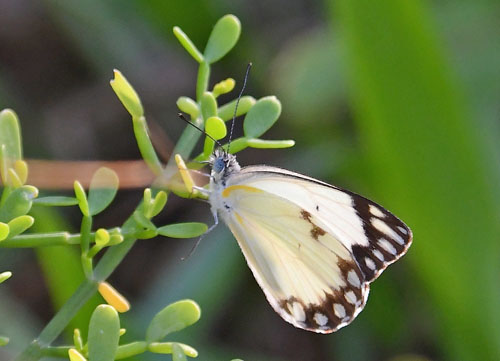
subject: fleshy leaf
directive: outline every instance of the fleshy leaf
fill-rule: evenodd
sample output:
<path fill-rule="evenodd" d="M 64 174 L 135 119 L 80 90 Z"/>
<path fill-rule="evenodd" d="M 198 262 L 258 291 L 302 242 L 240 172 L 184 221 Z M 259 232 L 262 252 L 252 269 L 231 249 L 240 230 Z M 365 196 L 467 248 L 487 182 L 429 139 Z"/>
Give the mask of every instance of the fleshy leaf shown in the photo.
<path fill-rule="evenodd" d="M 88 351 L 89 361 L 113 361 L 118 347 L 120 327 L 119 317 L 117 311 L 112 306 L 106 305 L 99 305 L 92 314 L 89 325 L 88 342 Z"/>
<path fill-rule="evenodd" d="M 211 33 L 206 46 L 204 54 L 205 61 L 210 64 L 216 62 L 228 53 L 234 46 L 238 40 L 241 30 L 241 24 L 237 17 L 233 15 L 224 15 L 215 25 Z"/>
<path fill-rule="evenodd" d="M 212 93 L 213 93 L 216 98 L 220 95 L 225 94 L 230 92 L 234 89 L 235 85 L 235 80 L 231 78 L 228 78 L 216 84 L 213 89 Z"/>
<path fill-rule="evenodd" d="M 185 344 L 180 343 L 168 342 L 154 342 L 149 344 L 148 349 L 150 352 L 160 354 L 173 354 L 173 345 L 175 344 L 179 346 L 182 350 L 184 354 L 188 356 L 193 358 L 198 356 L 197 350 L 190 346 Z"/>
<path fill-rule="evenodd" d="M 218 108 L 218 116 L 225 121 L 231 120 L 233 117 L 237 100 L 234 100 Z M 256 102 L 255 98 L 251 96 L 242 96 L 239 102 L 237 111 L 236 116 L 239 116 L 247 113 Z"/>
<path fill-rule="evenodd" d="M 172 360 L 175 361 L 187 361 L 187 359 L 183 349 L 182 348 L 178 343 L 172 343 Z"/>
<path fill-rule="evenodd" d="M 22 158 L 22 148 L 18 117 L 14 111 L 10 109 L 5 109 L 0 112 L 0 146 L 3 145 L 1 155 L 3 159 L 2 166 L 0 167 L 2 182 L 5 184 L 9 184 L 7 174 L 9 168 L 14 167 L 14 163 Z"/>
<path fill-rule="evenodd" d="M 173 29 L 174 34 L 181 44 L 196 61 L 200 63 L 203 61 L 203 56 L 186 34 L 177 26 L 176 25 Z"/>
<path fill-rule="evenodd" d="M 197 303 L 191 300 L 181 300 L 167 306 L 155 315 L 148 328 L 146 334 L 146 342 L 152 342 L 159 341 L 169 334 L 180 330 L 193 324 L 199 320 L 201 314 L 201 310 Z"/>
<path fill-rule="evenodd" d="M 1 222 L 0 223 L 0 242 L 8 237 L 10 229 L 9 228 L 8 224 Z"/>
<path fill-rule="evenodd" d="M 199 114 L 199 108 L 197 103 L 192 99 L 188 97 L 182 96 L 183 97 L 179 97 L 176 103 L 178 108 L 183 112 L 189 114 L 193 120 L 194 119 L 197 118 Z"/>
<path fill-rule="evenodd" d="M 227 135 L 227 129 L 225 123 L 221 118 L 216 116 L 212 116 L 207 119 L 205 125 L 205 131 L 211 136 L 217 140 L 219 140 L 223 138 Z"/>
<path fill-rule="evenodd" d="M 9 232 L 9 233 L 8 237 L 11 238 L 16 236 L 22 233 L 32 226 L 34 223 L 34 218 L 30 216 L 26 215 L 22 215 L 15 218 L 8 222 Z"/>
<path fill-rule="evenodd" d="M 146 352 L 148 348 L 148 344 L 144 341 L 137 341 L 122 345 L 119 346 L 115 355 L 115 359 L 118 360 L 130 357 L 141 354 Z"/>
<path fill-rule="evenodd" d="M 268 96 L 258 100 L 254 106 L 248 111 L 243 124 L 244 132 L 245 136 L 249 138 L 258 138 L 268 130 L 277 120 L 281 113 L 281 104 L 275 96 Z"/>
<path fill-rule="evenodd" d="M 24 184 L 25 184 L 27 180 L 28 174 L 28 167 L 26 162 L 22 160 L 16 160 L 14 164 L 14 169 L 16 173 L 19 177 L 23 185 Z"/>
<path fill-rule="evenodd" d="M 206 92 L 202 94 L 201 103 L 201 110 L 203 117 L 206 121 L 209 117 L 216 116 L 217 114 L 217 103 L 215 98 L 211 92 Z"/>
<path fill-rule="evenodd" d="M 150 212 L 150 216 L 153 217 L 160 213 L 166 205 L 168 197 L 166 192 L 162 191 L 160 191 L 156 196 L 151 205 L 149 210 Z"/>
<path fill-rule="evenodd" d="M 130 308 L 130 304 L 126 298 L 107 282 L 101 282 L 98 287 L 98 290 L 101 295 L 106 301 L 110 305 L 117 311 L 121 313 L 127 312 Z"/>
<path fill-rule="evenodd" d="M 114 171 L 109 168 L 101 167 L 95 173 L 92 178 L 89 189 L 89 194 L 88 199 L 90 215 L 96 215 L 102 211 L 111 203 L 115 196 L 119 185 L 118 177 Z"/>
<path fill-rule="evenodd" d="M 78 351 L 83 349 L 83 342 L 80 329 L 76 328 L 75 327 L 73 334 L 73 342 Z"/>
<path fill-rule="evenodd" d="M 197 222 L 188 222 L 184 223 L 170 224 L 157 228 L 158 234 L 168 237 L 175 238 L 190 238 L 197 237 L 205 233 L 208 228 L 206 224 Z"/>
<path fill-rule="evenodd" d="M 229 144 L 224 145 L 223 149 L 224 148 L 227 152 L 228 148 L 229 148 L 229 152 L 232 154 L 236 153 L 243 150 L 248 147 L 248 139 L 245 137 L 241 137 L 236 139 L 232 140 L 229 147 Z"/>
<path fill-rule="evenodd" d="M 9 271 L 5 271 L 5 272 L 0 273 L 0 283 L 4 282 L 5 281 L 11 277 L 12 275 L 13 274 Z"/>
<path fill-rule="evenodd" d="M 28 213 L 31 208 L 33 199 L 38 196 L 38 188 L 31 186 L 23 186 L 18 188 L 17 188 L 9 194 L 5 201 L 0 209 L 0 221 L 4 222 L 8 222 L 14 218 Z"/>
<path fill-rule="evenodd" d="M 85 194 L 85 190 L 81 184 L 81 183 L 75 180 L 74 183 L 74 189 L 75 195 L 78 201 L 78 205 L 83 215 L 87 217 L 90 215 L 89 206 L 86 193 Z"/>
<path fill-rule="evenodd" d="M 248 147 L 257 148 L 270 149 L 287 148 L 292 147 L 296 144 L 294 140 L 265 140 L 252 138 L 247 140 Z"/>
<path fill-rule="evenodd" d="M 70 361 L 87 361 L 87 360 L 80 352 L 73 348 L 68 350 L 68 354 Z"/>
<path fill-rule="evenodd" d="M 95 244 L 101 248 L 105 246 L 109 243 L 110 239 L 110 235 L 108 231 L 102 227 L 95 232 Z"/>
<path fill-rule="evenodd" d="M 71 206 L 76 205 L 79 203 L 78 199 L 74 197 L 58 196 L 49 196 L 45 197 L 42 197 L 34 199 L 33 202 L 34 204 L 44 206 Z"/>
<path fill-rule="evenodd" d="M 134 118 L 138 118 L 144 115 L 144 111 L 139 97 L 134 89 L 128 81 L 122 74 L 120 71 L 115 69 L 114 72 L 114 79 L 109 82 L 122 104 L 132 116 Z"/>

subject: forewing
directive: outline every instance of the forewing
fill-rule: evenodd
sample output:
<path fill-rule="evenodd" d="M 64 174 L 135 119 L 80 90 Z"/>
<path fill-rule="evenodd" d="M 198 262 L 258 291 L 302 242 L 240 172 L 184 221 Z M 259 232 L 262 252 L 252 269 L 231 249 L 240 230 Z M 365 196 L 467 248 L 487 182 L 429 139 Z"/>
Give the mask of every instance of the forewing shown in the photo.
<path fill-rule="evenodd" d="M 267 192 L 286 199 L 312 215 L 316 220 L 317 225 L 333 236 L 334 242 L 340 241 L 352 255 L 359 267 L 363 272 L 365 280 L 370 282 L 376 279 L 388 265 L 394 262 L 406 253 L 412 241 L 412 232 L 402 221 L 380 205 L 354 193 L 302 175 L 278 168 L 263 166 L 243 168 L 239 175 L 233 179 L 233 184 L 244 184 Z"/>
<path fill-rule="evenodd" d="M 364 307 L 369 290 L 363 274 L 349 250 L 330 233 L 318 225 L 317 217 L 293 202 L 270 193 L 246 186 L 235 186 L 224 189 L 223 196 L 232 209 L 223 218 L 235 236 L 255 277 L 273 308 L 287 321 L 300 328 L 322 333 L 330 333 L 350 323 Z"/>

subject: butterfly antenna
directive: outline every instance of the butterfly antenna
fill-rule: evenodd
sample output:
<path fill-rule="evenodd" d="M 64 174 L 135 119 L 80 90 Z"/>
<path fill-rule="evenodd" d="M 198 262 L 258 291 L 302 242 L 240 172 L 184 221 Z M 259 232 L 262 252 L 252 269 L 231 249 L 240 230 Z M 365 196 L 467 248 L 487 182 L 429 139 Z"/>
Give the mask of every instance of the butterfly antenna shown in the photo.
<path fill-rule="evenodd" d="M 187 119 L 186 118 L 183 113 L 178 113 L 179 118 L 180 118 L 187 123 L 192 126 L 211 139 L 220 147 L 222 147 L 222 145 L 219 141 L 214 138 L 204 130 L 199 127 Z"/>
<path fill-rule="evenodd" d="M 252 66 L 252 62 L 248 63 L 244 79 L 242 88 L 237 99 L 233 116 L 231 126 L 229 140 L 227 153 L 229 153 L 234 128 L 235 120 L 239 103 L 240 100 L 245 89 L 250 70 Z"/>

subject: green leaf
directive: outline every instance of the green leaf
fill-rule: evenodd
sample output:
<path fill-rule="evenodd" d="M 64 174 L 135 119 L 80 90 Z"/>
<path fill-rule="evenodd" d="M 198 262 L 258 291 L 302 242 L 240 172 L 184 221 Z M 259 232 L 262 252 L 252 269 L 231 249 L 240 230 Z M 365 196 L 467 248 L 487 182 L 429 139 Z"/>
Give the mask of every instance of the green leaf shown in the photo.
<path fill-rule="evenodd" d="M 30 216 L 26 215 L 22 215 L 15 218 L 8 222 L 9 232 L 8 238 L 11 238 L 16 236 L 22 233 L 29 228 L 34 224 L 34 218 Z"/>
<path fill-rule="evenodd" d="M 8 195 L 3 204 L 0 208 L 0 222 L 8 222 L 14 218 L 28 213 L 31 208 L 33 199 L 38 196 L 38 188 L 31 186 L 24 186 L 17 188 Z"/>
<path fill-rule="evenodd" d="M 160 343 L 158 342 L 154 342 L 149 344 L 148 349 L 150 352 L 160 354 L 173 354 L 174 345 L 176 345 L 182 350 L 183 354 L 193 358 L 198 356 L 197 350 L 190 346 L 185 344 L 175 342 L 164 342 Z"/>
<path fill-rule="evenodd" d="M 5 109 L 0 112 L 0 146 L 3 145 L 1 153 L 2 162 L 0 164 L 1 177 L 3 184 L 9 184 L 7 173 L 9 168 L 13 168 L 16 161 L 22 159 L 22 145 L 18 118 L 15 112 L 10 109 Z"/>
<path fill-rule="evenodd" d="M 96 215 L 102 211 L 111 203 L 115 196 L 119 186 L 119 179 L 115 172 L 109 168 L 101 167 L 95 173 L 92 178 L 89 189 L 89 195 L 88 199 L 90 216 Z"/>
<path fill-rule="evenodd" d="M 90 216 L 89 206 L 86 193 L 85 194 L 85 190 L 83 187 L 80 182 L 75 180 L 74 183 L 74 189 L 75 195 L 78 200 L 78 205 L 83 215 L 87 217 Z"/>
<path fill-rule="evenodd" d="M 218 112 L 218 116 L 225 121 L 231 120 L 233 118 L 236 104 L 237 100 L 234 100 L 230 102 L 219 107 Z M 242 96 L 239 101 L 236 115 L 237 117 L 241 115 L 246 114 L 252 107 L 256 102 L 255 98 L 251 96 Z"/>
<path fill-rule="evenodd" d="M 150 207 L 149 212 L 150 212 L 150 216 L 153 217 L 160 213 L 166 205 L 168 197 L 166 192 L 162 191 L 160 191 L 156 196 Z"/>
<path fill-rule="evenodd" d="M 95 242 L 96 246 L 101 247 L 101 248 L 106 246 L 109 242 L 110 240 L 110 236 L 109 232 L 105 229 L 103 228 L 99 228 L 95 233 Z"/>
<path fill-rule="evenodd" d="M 204 54 L 205 61 L 210 64 L 216 62 L 228 53 L 234 46 L 238 40 L 241 30 L 241 24 L 237 17 L 233 15 L 224 15 L 215 25 L 211 33 L 206 46 Z"/>
<path fill-rule="evenodd" d="M 9 228 L 8 224 L 1 222 L 0 223 L 0 242 L 7 238 L 9 234 L 10 229 Z"/>
<path fill-rule="evenodd" d="M 287 148 L 292 147 L 295 145 L 295 141 L 291 140 L 272 140 L 252 139 L 248 139 L 247 142 L 248 146 L 253 148 L 272 149 Z"/>
<path fill-rule="evenodd" d="M 199 113 L 199 108 L 197 103 L 192 99 L 188 97 L 182 96 L 183 97 L 179 97 L 176 103 L 178 108 L 183 112 L 189 114 L 192 119 L 194 119 L 198 117 Z"/>
<path fill-rule="evenodd" d="M 77 350 L 82 350 L 83 348 L 83 342 L 80 329 L 76 328 L 75 327 L 73 334 L 73 342 Z"/>
<path fill-rule="evenodd" d="M 156 230 L 156 226 L 141 212 L 139 210 L 135 210 L 133 214 L 133 218 L 135 221 L 139 226 L 148 230 Z"/>
<path fill-rule="evenodd" d="M 205 125 L 205 131 L 216 140 L 219 140 L 223 138 L 227 135 L 227 129 L 225 123 L 221 118 L 216 116 L 212 116 L 207 119 Z"/>
<path fill-rule="evenodd" d="M 226 144 L 222 147 L 227 151 L 229 149 L 230 153 L 233 154 L 243 150 L 247 148 L 248 146 L 248 139 L 245 137 L 241 137 L 231 141 L 230 145 L 228 148 L 229 144 Z"/>
<path fill-rule="evenodd" d="M 223 120 L 218 117 L 214 116 L 210 117 L 206 120 L 205 127 L 207 134 L 211 136 L 217 140 L 221 139 L 225 137 L 227 133 L 227 129 L 225 124 Z M 213 151 L 215 143 L 211 138 L 207 136 L 205 139 L 203 153 L 208 157 Z"/>
<path fill-rule="evenodd" d="M 88 344 L 88 351 L 89 361 L 113 361 L 117 350 L 119 341 L 120 325 L 119 317 L 117 311 L 112 306 L 106 305 L 99 305 L 93 313 L 91 317 L 89 325 Z"/>
<path fill-rule="evenodd" d="M 191 300 L 181 300 L 167 306 L 155 315 L 148 328 L 146 334 L 146 342 L 152 342 L 159 341 L 169 334 L 183 329 L 193 324 L 199 320 L 201 314 L 201 310 L 197 303 Z"/>
<path fill-rule="evenodd" d="M 277 120 L 281 113 L 281 104 L 275 96 L 268 96 L 258 100 L 254 106 L 249 110 L 244 120 L 243 127 L 245 136 L 249 138 L 258 138 L 268 130 Z"/>
<path fill-rule="evenodd" d="M 43 197 L 37 198 L 33 200 L 33 204 L 39 205 L 42 206 L 69 206 L 78 205 L 79 202 L 77 198 L 73 197 L 59 196 L 46 196 L 48 197 Z"/>
<path fill-rule="evenodd" d="M 196 61 L 200 63 L 203 61 L 203 56 L 186 34 L 177 26 L 176 25 L 173 29 L 174 34 L 181 44 Z"/>
<path fill-rule="evenodd" d="M 120 71 L 115 69 L 114 72 L 114 79 L 110 81 L 110 84 L 113 89 L 121 102 L 133 118 L 138 118 L 144 115 L 144 111 L 139 97 L 134 89 Z"/>
<path fill-rule="evenodd" d="M 217 103 L 215 98 L 211 92 L 204 92 L 201 99 L 201 112 L 204 120 L 208 119 L 209 117 L 216 116 L 217 114 Z"/>
<path fill-rule="evenodd" d="M 158 234 L 168 237 L 175 238 L 191 238 L 199 236 L 205 233 L 208 228 L 206 224 L 197 222 L 187 222 L 185 223 L 180 223 L 167 225 L 157 228 Z"/>
<path fill-rule="evenodd" d="M 184 351 L 180 345 L 176 343 L 173 343 L 172 346 L 172 360 L 175 361 L 187 361 L 186 355 L 185 355 Z"/>
<path fill-rule="evenodd" d="M 117 360 L 130 357 L 141 354 L 146 352 L 148 348 L 148 344 L 144 341 L 137 341 L 122 345 L 119 346 L 115 355 L 115 359 Z"/>
<path fill-rule="evenodd" d="M 12 276 L 12 272 L 8 271 L 7 271 L 0 273 L 0 283 L 2 283 L 8 279 Z"/>
<path fill-rule="evenodd" d="M 216 98 L 220 95 L 225 94 L 231 92 L 234 88 L 235 84 L 235 80 L 231 78 L 228 78 L 216 84 L 213 89 L 212 93 L 213 93 Z"/>

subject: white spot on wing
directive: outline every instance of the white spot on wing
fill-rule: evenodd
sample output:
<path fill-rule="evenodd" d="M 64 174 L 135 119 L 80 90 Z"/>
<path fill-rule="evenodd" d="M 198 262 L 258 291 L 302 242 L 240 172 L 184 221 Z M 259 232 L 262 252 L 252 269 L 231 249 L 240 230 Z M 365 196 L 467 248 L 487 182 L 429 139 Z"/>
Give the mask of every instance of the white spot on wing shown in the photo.
<path fill-rule="evenodd" d="M 346 300 L 350 303 L 354 305 L 357 303 L 357 299 L 355 293 L 352 291 L 347 291 L 344 296 Z"/>
<path fill-rule="evenodd" d="M 398 234 L 384 222 L 381 220 L 372 217 L 371 222 L 372 224 L 376 229 L 385 234 L 389 237 L 393 239 L 398 243 L 402 245 L 404 245 L 405 242 L 402 237 Z"/>
<path fill-rule="evenodd" d="M 356 287 L 360 287 L 361 285 L 360 279 L 354 270 L 350 270 L 348 273 L 348 275 L 347 279 L 350 284 Z"/>
<path fill-rule="evenodd" d="M 369 207 L 369 212 L 373 215 L 377 217 L 381 218 L 385 217 L 385 215 L 379 208 L 375 206 L 370 204 Z"/>
<path fill-rule="evenodd" d="M 293 314 L 294 319 L 300 322 L 304 322 L 306 320 L 306 316 L 304 310 L 302 306 L 299 302 L 294 302 L 292 305 L 291 310 L 292 316 Z"/>
<path fill-rule="evenodd" d="M 380 261 L 384 261 L 384 256 L 378 249 L 374 249 L 372 252 L 376 258 L 377 257 Z"/>
<path fill-rule="evenodd" d="M 403 227 L 401 226 L 397 226 L 397 227 L 402 233 L 406 235 L 408 234 L 407 230 Z"/>
<path fill-rule="evenodd" d="M 346 311 L 343 305 L 338 303 L 334 303 L 333 305 L 333 309 L 335 314 L 339 319 L 344 319 L 342 318 L 346 317 Z"/>
<path fill-rule="evenodd" d="M 382 238 L 378 240 L 378 244 L 384 249 L 388 252 L 394 255 L 398 254 L 397 253 L 397 251 L 393 245 L 387 240 L 383 238 Z"/>
<path fill-rule="evenodd" d="M 365 263 L 368 268 L 372 270 L 375 270 L 376 268 L 376 266 L 373 260 L 368 257 L 365 257 Z"/>
<path fill-rule="evenodd" d="M 317 312 L 316 312 L 314 316 L 314 320 L 319 326 L 323 326 L 327 324 L 328 320 L 327 316 L 324 315 L 324 314 Z"/>

